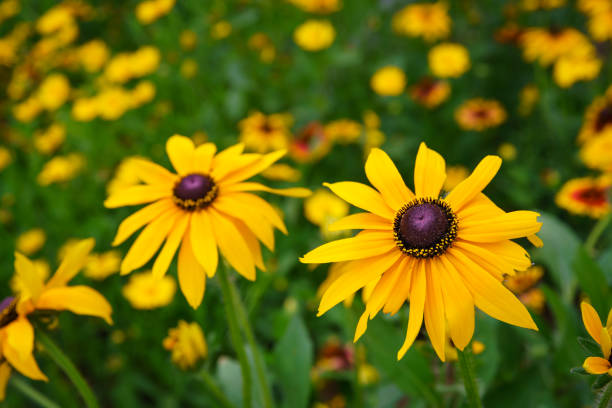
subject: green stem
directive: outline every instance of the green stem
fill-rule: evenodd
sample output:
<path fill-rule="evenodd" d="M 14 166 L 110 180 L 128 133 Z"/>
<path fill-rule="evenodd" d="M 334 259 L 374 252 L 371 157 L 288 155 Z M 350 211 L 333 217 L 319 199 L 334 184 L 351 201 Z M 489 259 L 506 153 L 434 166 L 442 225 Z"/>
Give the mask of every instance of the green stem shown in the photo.
<path fill-rule="evenodd" d="M 252 403 L 251 384 L 252 380 L 250 367 L 244 346 L 238 323 L 237 312 L 232 299 L 232 287 L 229 281 L 225 267 L 221 264 L 218 269 L 217 273 L 224 300 L 224 305 L 230 331 L 230 337 L 239 360 L 242 373 L 242 387 L 243 407 L 250 408 Z"/>
<path fill-rule="evenodd" d="M 481 408 L 482 406 L 478 390 L 475 373 L 474 363 L 471 348 L 471 343 L 465 347 L 464 351 L 457 349 L 458 356 L 458 360 L 462 375 L 465 389 L 470 408 Z"/>
<path fill-rule="evenodd" d="M 37 338 L 44 347 L 45 351 L 51 358 L 65 373 L 81 395 L 85 403 L 85 406 L 89 408 L 98 408 L 99 405 L 95 396 L 91 389 L 81 374 L 72 362 L 56 344 L 41 330 L 37 332 Z"/>
<path fill-rule="evenodd" d="M 10 384 L 15 388 L 21 392 L 22 394 L 33 402 L 44 408 L 60 408 L 60 406 L 54 402 L 50 400 L 44 395 L 35 389 L 29 384 L 22 379 L 14 375 L 11 377 Z"/>
<path fill-rule="evenodd" d="M 611 399 L 612 399 L 612 383 L 609 383 L 606 388 L 604 392 L 602 393 L 601 398 L 598 405 L 596 405 L 600 408 L 607 408 Z"/>
<path fill-rule="evenodd" d="M 219 407 L 226 408 L 234 408 L 234 407 L 223 393 L 216 384 L 214 380 L 206 370 L 201 370 L 200 377 L 204 383 L 209 392 L 211 397 L 216 401 Z"/>
<path fill-rule="evenodd" d="M 585 243 L 585 247 L 588 253 L 592 255 L 596 244 L 598 240 L 602 234 L 605 230 L 612 219 L 612 211 L 599 220 L 595 225 L 591 231 Z"/>
<path fill-rule="evenodd" d="M 253 359 L 262 394 L 264 407 L 267 408 L 273 408 L 274 404 L 269 385 L 268 384 L 264 361 L 257 345 L 253 331 L 250 325 L 246 310 L 238 294 L 234 284 L 230 281 L 230 290 L 235 309 L 238 315 L 238 319 L 250 348 L 253 355 Z"/>

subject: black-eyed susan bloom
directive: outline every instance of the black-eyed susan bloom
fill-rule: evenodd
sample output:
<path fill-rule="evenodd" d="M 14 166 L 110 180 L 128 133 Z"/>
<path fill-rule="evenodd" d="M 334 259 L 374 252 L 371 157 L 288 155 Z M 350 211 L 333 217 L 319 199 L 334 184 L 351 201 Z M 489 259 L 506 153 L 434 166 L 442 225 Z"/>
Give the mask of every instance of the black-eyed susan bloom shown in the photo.
<path fill-rule="evenodd" d="M 380 311 L 395 314 L 406 301 L 411 302 L 406 340 L 398 353 L 398 358 L 402 357 L 412 344 L 424 323 L 434 348 L 441 360 L 445 361 L 445 337 L 448 330 L 455 346 L 462 350 L 470 343 L 474 329 L 474 306 L 495 318 L 513 325 L 538 330 L 526 308 L 502 283 L 504 276 L 529 267 L 531 262 L 526 251 L 511 239 L 526 237 L 540 246 L 541 242 L 535 235 L 541 228 L 537 213 L 530 211 L 504 212 L 481 192 L 493 178 L 501 166 L 501 159 L 496 156 L 486 156 L 470 175 L 445 196 L 440 195 L 446 176 L 444 159 L 422 142 L 417 155 L 414 174 L 415 189 L 414 193 L 407 187 L 391 159 L 381 149 L 372 149 L 365 165 L 366 175 L 376 190 L 364 184 L 353 182 L 340 182 L 327 185 L 336 195 L 367 212 L 350 215 L 336 222 L 331 229 L 363 229 L 354 237 L 328 243 L 311 251 L 301 259 L 306 263 L 350 262 L 351 273 L 343 273 L 325 291 L 319 307 L 319 316 L 366 285 L 378 282 L 366 302 L 366 309 L 357 326 L 355 341 L 366 331 L 368 318 L 373 318 Z"/>
<path fill-rule="evenodd" d="M 272 250 L 274 246 L 274 227 L 286 233 L 286 228 L 280 216 L 272 206 L 251 191 L 263 191 L 283 195 L 301 197 L 309 195 L 310 191 L 302 188 L 274 189 L 258 183 L 245 181 L 266 169 L 286 153 L 282 150 L 264 155 L 252 153 L 243 154 L 243 144 L 236 144 L 216 154 L 216 145 L 208 143 L 196 147 L 189 138 L 177 134 L 167 141 L 166 150 L 176 174 L 145 159 L 133 159 L 135 172 L 143 183 L 115 191 L 104 203 L 109 208 L 143 204 L 147 205 L 124 220 L 119 227 L 113 245 L 119 245 L 141 228 L 144 228 L 122 261 L 120 273 L 124 275 L 145 265 L 160 249 L 152 268 L 153 274 L 160 277 L 165 274 L 177 251 L 179 285 L 189 304 L 195 308 L 199 306 L 204 294 L 206 277 L 214 276 L 218 263 L 218 249 L 232 267 L 249 280 L 255 280 L 255 268 L 264 269 L 259 241 Z"/>
<path fill-rule="evenodd" d="M 589 373 L 598 375 L 607 373 L 612 375 L 612 365 L 610 361 L 612 346 L 612 342 L 610 332 L 612 329 L 612 309 L 607 318 L 606 326 L 603 326 L 598 314 L 592 306 L 585 302 L 581 302 L 581 308 L 582 318 L 586 330 L 596 343 L 600 345 L 603 357 L 593 356 L 586 358 L 583 364 L 583 368 Z"/>

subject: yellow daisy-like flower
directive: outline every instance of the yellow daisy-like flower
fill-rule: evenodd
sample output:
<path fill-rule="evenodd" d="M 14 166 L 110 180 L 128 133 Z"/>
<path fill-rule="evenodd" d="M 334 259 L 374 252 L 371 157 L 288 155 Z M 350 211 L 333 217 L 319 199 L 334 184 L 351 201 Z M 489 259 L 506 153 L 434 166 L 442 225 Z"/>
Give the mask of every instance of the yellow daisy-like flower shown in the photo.
<path fill-rule="evenodd" d="M 584 144 L 580 151 L 580 157 L 584 164 L 590 168 L 612 173 L 612 131 L 611 131 L 601 136 L 593 139 Z"/>
<path fill-rule="evenodd" d="M 285 149 L 288 147 L 291 134 L 290 128 L 293 123 L 293 119 L 292 115 L 285 113 L 280 113 L 268 115 L 255 111 L 246 118 L 240 121 L 238 125 L 240 132 L 239 140 L 244 144 L 246 149 L 260 153 L 265 153 L 276 150 Z"/>
<path fill-rule="evenodd" d="M 497 100 L 487 100 L 480 98 L 474 98 L 463 103 L 455 112 L 455 119 L 461 128 L 465 130 L 469 130 L 482 131 L 489 128 L 498 126 L 506 120 L 507 116 L 505 109 Z"/>
<path fill-rule="evenodd" d="M 592 178 L 588 177 L 582 178 L 578 178 L 570 180 L 563 185 L 555 197 L 555 201 L 558 206 L 574 214 L 583 215 L 587 215 L 594 218 L 599 218 L 606 214 L 610 211 L 610 202 L 608 194 L 612 185 L 612 177 L 608 176 L 602 176 L 598 178 Z"/>
<path fill-rule="evenodd" d="M 589 32 L 593 38 L 597 41 L 602 42 L 612 39 L 612 4 L 609 3 L 609 9 L 607 10 L 592 14 L 588 22 L 588 28 Z"/>
<path fill-rule="evenodd" d="M 289 153 L 292 159 L 301 163 L 313 162 L 318 160 L 328 154 L 332 146 L 332 140 L 326 132 L 326 129 L 317 120 L 309 123 L 295 135 L 291 141 L 289 149 Z"/>
<path fill-rule="evenodd" d="M 141 273 L 132 276 L 127 284 L 123 287 L 122 292 L 123 295 L 135 309 L 148 310 L 159 308 L 168 305 L 172 300 L 176 291 L 176 284 L 174 279 L 169 276 L 155 276 L 149 271 Z"/>
<path fill-rule="evenodd" d="M 406 77 L 404 72 L 397 66 L 386 66 L 377 70 L 371 78 L 370 83 L 371 88 L 378 94 L 384 96 L 395 96 L 400 94 L 403 92 L 406 85 Z"/>
<path fill-rule="evenodd" d="M 612 331 L 612 309 L 608 315 L 606 326 L 603 326 L 601 321 L 595 309 L 589 304 L 583 301 L 581 304 L 582 317 L 585 328 L 594 341 L 600 345 L 603 357 L 589 357 L 584 360 L 583 367 L 588 373 L 598 375 L 607 373 L 612 376 L 612 365 L 609 360 L 611 355 L 612 345 L 611 335 Z"/>
<path fill-rule="evenodd" d="M 612 86 L 607 90 L 605 95 L 597 98 L 589 105 L 585 112 L 583 123 L 579 133 L 578 140 L 581 143 L 608 133 L 612 133 Z"/>
<path fill-rule="evenodd" d="M 168 331 L 168 336 L 163 341 L 163 347 L 167 350 L 171 351 L 171 360 L 183 370 L 193 368 L 197 362 L 207 356 L 207 346 L 203 331 L 199 325 L 195 322 L 189 323 L 181 320 L 176 328 L 173 328 Z"/>
<path fill-rule="evenodd" d="M 425 77 L 418 82 L 418 83 L 411 87 L 410 94 L 413 100 L 427 108 L 432 109 L 438 106 L 442 103 L 447 100 L 451 92 L 450 84 L 444 80 L 440 80 L 429 77 Z"/>
<path fill-rule="evenodd" d="M 336 32 L 333 25 L 328 20 L 309 20 L 296 28 L 293 34 L 294 42 L 301 48 L 307 51 L 317 51 L 325 49 L 331 46 L 336 36 Z"/>
<path fill-rule="evenodd" d="M 211 143 L 202 144 L 196 148 L 191 139 L 176 134 L 167 141 L 166 150 L 176 174 L 152 162 L 142 159 L 133 159 L 132 164 L 138 176 L 143 183 L 115 191 L 105 202 L 106 208 L 113 208 L 143 204 L 147 205 L 123 221 L 119 227 L 113 246 L 119 245 L 141 228 L 145 227 L 132 246 L 123 260 L 120 273 L 124 275 L 145 265 L 161 247 L 152 269 L 154 275 L 162 277 L 165 273 L 178 250 L 178 278 L 181 290 L 192 307 L 199 307 L 204 294 L 206 276 L 211 277 L 215 274 L 218 262 L 218 248 L 232 267 L 249 280 L 255 280 L 255 267 L 264 270 L 259 241 L 272 250 L 274 246 L 273 227 L 286 233 L 285 225 L 276 211 L 265 201 L 250 192 L 263 191 L 283 195 L 301 197 L 309 195 L 310 191 L 302 188 L 274 189 L 258 183 L 245 181 L 267 168 L 283 156 L 286 151 L 278 151 L 265 155 L 251 153 L 243 154 L 244 145 L 240 144 L 228 148 L 216 154 L 216 146 Z"/>
<path fill-rule="evenodd" d="M 349 119 L 338 119 L 325 125 L 325 132 L 330 139 L 334 142 L 342 144 L 349 144 L 357 141 L 362 134 L 363 130 L 363 126 L 359 122 Z"/>
<path fill-rule="evenodd" d="M 593 48 L 587 37 L 579 31 L 573 28 L 563 28 L 551 27 L 549 28 L 527 28 L 521 36 L 520 41 L 523 51 L 523 57 L 529 62 L 537 61 L 543 66 L 548 66 L 564 55 L 575 53 L 578 54 L 588 54 Z"/>
<path fill-rule="evenodd" d="M 27 255 L 31 255 L 39 251 L 43 247 L 45 243 L 47 238 L 46 234 L 43 229 L 39 228 L 35 228 L 28 230 L 19 235 L 16 241 L 16 250 Z"/>
<path fill-rule="evenodd" d="M 0 367 L 0 396 L 4 397 L 4 388 L 13 368 L 31 379 L 47 381 L 47 377 L 40 370 L 33 356 L 34 346 L 34 329 L 27 316 L 36 311 L 59 311 L 68 310 L 77 314 L 99 317 L 112 324 L 111 314 L 113 309 L 101 294 L 86 286 L 67 286 L 68 282 L 82 269 L 95 242 L 92 238 L 81 241 L 70 251 L 53 276 L 47 282 L 33 262 L 20 253 L 15 253 L 15 286 L 20 290 L 15 298 L 8 298 L 0 303 Z"/>
<path fill-rule="evenodd" d="M 464 74 L 471 66 L 469 54 L 467 49 L 463 45 L 454 43 L 443 43 L 435 46 L 428 52 L 428 61 L 429 67 L 433 75 L 442 78 L 457 78 Z"/>
<path fill-rule="evenodd" d="M 474 306 L 495 318 L 513 325 L 538 330 L 525 306 L 502 284 L 503 277 L 527 268 L 532 264 L 526 251 L 511 240 L 526 237 L 539 246 L 542 242 L 535 235 L 541 228 L 537 213 L 530 211 L 517 211 L 506 213 L 481 193 L 499 170 L 501 159 L 496 156 L 486 156 L 469 177 L 444 196 L 439 196 L 446 177 L 444 159 L 422 142 L 417 155 L 414 175 L 415 193 L 408 188 L 390 158 L 381 149 L 372 149 L 365 165 L 366 175 L 376 190 L 364 184 L 353 182 L 326 184 L 336 195 L 367 212 L 350 215 L 332 224 L 332 229 L 362 229 L 356 236 L 331 242 L 314 249 L 301 259 L 304 263 L 348 262 L 347 268 L 351 273 L 343 274 L 331 284 L 324 294 L 319 307 L 319 316 L 368 284 L 377 283 L 366 303 L 366 308 L 357 325 L 355 341 L 366 331 L 368 321 L 381 311 L 394 314 L 409 299 L 410 311 L 406 340 L 397 355 L 400 359 L 413 343 L 424 322 L 434 348 L 441 360 L 445 360 L 445 344 L 447 328 L 455 346 L 462 350 L 470 343 L 474 329 Z"/>
<path fill-rule="evenodd" d="M 561 56 L 556 62 L 554 66 L 553 75 L 554 80 L 560 87 L 565 88 L 571 87 L 576 81 L 586 81 L 591 80 L 597 77 L 602 67 L 602 61 L 596 55 L 594 50 L 587 54 L 572 54 Z"/>
<path fill-rule="evenodd" d="M 408 5 L 393 15 L 392 24 L 393 31 L 400 35 L 415 37 L 422 37 L 428 41 L 432 41 L 445 38 L 449 36 L 451 25 L 451 20 L 448 14 L 448 3 L 440 1 L 435 3 L 420 3 Z"/>

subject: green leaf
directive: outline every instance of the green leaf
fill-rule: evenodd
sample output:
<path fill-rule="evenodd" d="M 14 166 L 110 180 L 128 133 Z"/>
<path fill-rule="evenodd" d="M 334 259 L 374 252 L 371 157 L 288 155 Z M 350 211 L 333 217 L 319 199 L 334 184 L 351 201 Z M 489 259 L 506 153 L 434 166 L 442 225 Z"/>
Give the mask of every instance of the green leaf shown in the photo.
<path fill-rule="evenodd" d="M 579 239 L 571 229 L 564 223 L 554 216 L 545 212 L 541 212 L 540 220 L 543 224 L 541 231 L 537 234 L 543 239 L 544 247 L 533 250 L 533 258 L 538 262 L 545 264 L 550 272 L 553 279 L 561 290 L 563 299 L 568 303 L 572 300 L 576 279 L 571 267 L 574 256 L 579 245 Z"/>
<path fill-rule="evenodd" d="M 217 375 L 221 388 L 232 404 L 238 407 L 242 405 L 242 376 L 240 364 L 237 361 L 227 357 L 222 357 L 218 359 L 217 370 Z"/>
<path fill-rule="evenodd" d="M 573 265 L 580 287 L 589 297 L 594 308 L 604 314 L 608 309 L 608 303 L 609 291 L 607 281 L 601 269 L 588 253 L 584 247 L 580 247 L 577 252 Z"/>
<path fill-rule="evenodd" d="M 612 378 L 611 376 L 607 374 L 602 374 L 604 375 L 599 375 L 595 381 L 592 385 L 592 390 L 597 391 L 603 389 L 611 380 L 612 382 Z"/>
<path fill-rule="evenodd" d="M 297 313 L 291 320 L 284 334 L 278 343 L 274 351 L 276 373 L 283 395 L 283 407 L 300 408 L 304 408 L 308 407 L 310 388 L 310 372 L 313 362 L 313 345 L 311 339 L 302 319 Z"/>
<path fill-rule="evenodd" d="M 591 356 L 600 356 L 601 354 L 601 348 L 596 342 L 589 338 L 582 337 L 578 337 L 577 340 L 581 347 Z"/>
<path fill-rule="evenodd" d="M 570 371 L 571 373 L 581 375 L 589 375 L 583 367 L 573 367 Z"/>

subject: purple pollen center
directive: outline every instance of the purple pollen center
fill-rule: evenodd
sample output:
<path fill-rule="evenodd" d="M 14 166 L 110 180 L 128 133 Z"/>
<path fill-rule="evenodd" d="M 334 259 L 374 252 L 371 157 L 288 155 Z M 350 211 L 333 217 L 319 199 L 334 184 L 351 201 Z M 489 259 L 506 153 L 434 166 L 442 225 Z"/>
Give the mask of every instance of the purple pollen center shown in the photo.
<path fill-rule="evenodd" d="M 2 312 L 11 305 L 15 298 L 13 297 L 6 297 L 6 298 L 1 301 L 3 302 L 0 302 L 0 313 Z"/>
<path fill-rule="evenodd" d="M 210 177 L 200 174 L 191 174 L 182 178 L 180 182 L 174 187 L 174 195 L 182 200 L 196 200 L 204 198 L 210 192 L 214 185 L 214 184 Z"/>
<path fill-rule="evenodd" d="M 409 246 L 413 248 L 428 248 L 437 242 L 447 231 L 449 227 L 449 223 L 445 213 L 442 208 L 434 204 L 428 203 L 423 203 L 409 208 L 401 217 L 399 233 L 404 242 Z"/>

